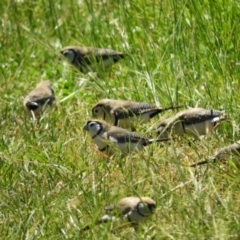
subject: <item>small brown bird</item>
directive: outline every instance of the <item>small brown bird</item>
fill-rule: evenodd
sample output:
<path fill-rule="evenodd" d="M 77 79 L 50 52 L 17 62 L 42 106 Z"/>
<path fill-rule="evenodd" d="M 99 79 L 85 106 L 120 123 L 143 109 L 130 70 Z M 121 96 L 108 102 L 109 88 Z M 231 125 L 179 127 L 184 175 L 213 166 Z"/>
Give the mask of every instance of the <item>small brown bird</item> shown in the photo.
<path fill-rule="evenodd" d="M 141 136 L 134 132 L 127 131 L 127 130 L 119 127 L 113 126 L 104 121 L 96 120 L 90 120 L 84 125 L 83 129 L 89 132 L 92 138 L 92 140 L 97 146 L 100 151 L 106 151 L 110 154 L 113 152 L 108 147 L 115 147 L 124 155 L 132 152 L 139 151 L 145 147 L 155 142 L 166 141 L 170 139 L 166 138 L 156 139 L 151 139 Z"/>
<path fill-rule="evenodd" d="M 112 212 L 112 214 L 108 214 L 104 215 L 101 219 L 94 223 L 97 225 L 107 222 L 115 220 L 115 218 L 118 217 L 122 217 L 127 220 L 132 224 L 132 226 L 136 227 L 139 225 L 138 224 L 142 223 L 148 219 L 154 212 L 156 208 L 156 204 L 154 200 L 149 197 L 125 197 L 119 201 L 116 208 L 116 212 L 114 212 L 115 207 L 113 206 L 107 207 L 105 210 L 109 212 Z M 86 230 L 90 228 L 91 227 L 87 226 L 82 230 Z M 112 215 L 116 214 L 116 217 Z"/>
<path fill-rule="evenodd" d="M 124 53 L 120 52 L 114 50 L 101 48 L 88 47 L 76 46 L 68 46 L 63 49 L 62 49 L 60 53 L 65 57 L 80 71 L 84 73 L 91 72 L 98 72 L 102 70 L 100 69 L 105 69 L 110 68 L 113 64 L 117 62 L 122 58 L 124 58 Z"/>
<path fill-rule="evenodd" d="M 148 217 L 153 214 L 156 207 L 156 204 L 154 200 L 153 200 L 149 197 L 140 197 L 142 198 L 136 197 L 127 197 L 120 200 L 117 205 L 118 210 L 129 222 L 137 224 L 145 221 L 147 217 Z"/>
<path fill-rule="evenodd" d="M 93 106 L 92 111 L 92 117 L 101 118 L 115 126 L 118 126 L 124 128 L 131 128 L 131 130 L 135 132 L 134 121 L 138 120 L 142 123 L 145 123 L 158 114 L 164 111 L 171 109 L 177 109 L 183 106 L 174 106 L 163 108 L 159 108 L 151 104 L 143 102 L 138 102 L 123 100 L 106 99 L 102 99 Z"/>
<path fill-rule="evenodd" d="M 23 103 L 27 110 L 28 109 L 33 119 L 40 117 L 42 114 L 47 108 L 47 107 L 51 107 L 54 106 L 55 102 L 55 99 L 54 92 L 51 85 L 50 81 L 46 80 L 48 81 L 42 81 L 39 83 L 38 84 L 35 89 L 30 92 L 25 98 L 23 102 Z"/>
<path fill-rule="evenodd" d="M 163 137 L 168 137 L 170 133 L 177 134 L 181 135 L 186 134 L 196 137 L 210 133 L 219 125 L 221 121 L 226 120 L 224 112 L 218 110 L 199 108 L 191 108 L 182 111 L 178 113 L 174 116 L 164 120 L 161 122 L 157 129 L 157 134 Z"/>
<path fill-rule="evenodd" d="M 206 160 L 197 162 L 190 165 L 190 167 L 195 167 L 199 165 L 203 165 L 204 164 L 213 162 L 214 163 L 218 161 L 226 161 L 227 159 L 232 157 L 236 166 L 239 167 L 240 167 L 240 141 L 237 142 L 222 148 L 217 149 L 213 157 L 210 157 L 210 160 Z"/>

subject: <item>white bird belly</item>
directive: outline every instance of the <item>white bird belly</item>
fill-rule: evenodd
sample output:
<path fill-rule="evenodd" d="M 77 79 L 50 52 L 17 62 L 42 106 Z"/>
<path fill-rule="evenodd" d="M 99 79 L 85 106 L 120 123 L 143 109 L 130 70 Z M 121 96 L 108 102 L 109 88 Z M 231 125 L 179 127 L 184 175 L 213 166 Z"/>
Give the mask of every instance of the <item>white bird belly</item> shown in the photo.
<path fill-rule="evenodd" d="M 88 72 L 90 71 L 95 72 L 100 70 L 98 69 L 104 68 L 108 68 L 112 66 L 113 64 L 113 60 L 110 58 L 108 58 L 108 59 L 100 61 L 101 62 L 94 62 L 93 60 L 93 64 L 89 65 L 91 64 L 85 66 L 85 70 L 83 71 Z"/>
<path fill-rule="evenodd" d="M 125 215 L 126 218 L 133 223 L 138 223 L 142 222 L 146 220 L 146 217 L 141 216 L 136 210 L 132 210 L 131 212 Z"/>
<path fill-rule="evenodd" d="M 187 125 L 184 125 L 185 133 L 186 133 L 190 135 L 198 136 L 205 135 L 212 132 L 212 131 L 214 127 L 214 123 L 210 120 L 209 120 L 199 123 Z"/>

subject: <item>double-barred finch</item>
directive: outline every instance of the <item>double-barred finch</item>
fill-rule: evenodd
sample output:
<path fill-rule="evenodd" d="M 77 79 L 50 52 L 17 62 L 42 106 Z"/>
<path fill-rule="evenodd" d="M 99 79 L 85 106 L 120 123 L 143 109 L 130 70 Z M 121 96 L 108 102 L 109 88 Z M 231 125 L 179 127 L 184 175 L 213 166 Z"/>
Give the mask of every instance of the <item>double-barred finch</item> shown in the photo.
<path fill-rule="evenodd" d="M 88 47 L 76 46 L 68 46 L 64 48 L 63 48 L 60 53 L 70 61 L 74 66 L 78 68 L 78 70 L 84 73 L 91 72 L 97 72 L 102 69 L 110 68 L 113 64 L 117 62 L 122 58 L 124 58 L 124 53 L 120 52 L 114 50 L 101 48 Z"/>
<path fill-rule="evenodd" d="M 157 129 L 157 134 L 163 137 L 168 137 L 170 133 L 182 135 L 182 134 L 186 134 L 191 135 L 195 137 L 199 137 L 201 135 L 205 135 L 212 132 L 220 123 L 222 121 L 226 120 L 224 112 L 218 110 L 199 108 L 193 108 L 185 110 L 178 113 L 174 116 L 166 119 L 161 122 Z"/>
<path fill-rule="evenodd" d="M 104 121 L 96 120 L 90 120 L 84 125 L 83 129 L 89 132 L 92 138 L 92 140 L 97 146 L 100 151 L 104 151 L 107 150 L 108 154 L 112 152 L 110 148 L 115 146 L 121 153 L 126 154 L 130 153 L 134 151 L 138 151 L 154 142 L 166 141 L 170 139 L 166 138 L 157 139 L 151 139 L 141 136 L 134 132 L 127 131 L 127 130 L 119 127 L 113 126 Z"/>
<path fill-rule="evenodd" d="M 236 157 L 232 159 L 237 160 L 233 162 L 239 167 L 240 165 L 240 141 L 237 142 L 222 148 L 217 149 L 213 157 L 212 157 L 208 160 L 201 161 L 191 164 L 190 167 L 196 167 L 196 166 L 205 164 L 210 163 L 214 163 L 218 161 L 225 161 L 230 157 L 234 157 L 232 156 Z"/>
<path fill-rule="evenodd" d="M 131 130 L 135 132 L 134 121 L 138 120 L 142 123 L 145 123 L 158 114 L 164 111 L 171 109 L 177 109 L 183 106 L 174 106 L 163 108 L 159 108 L 154 105 L 148 103 L 142 102 L 138 102 L 123 100 L 103 99 L 96 103 L 92 109 L 92 117 L 97 118 L 102 118 L 106 121 L 116 126 L 127 128 L 131 128 Z"/>
<path fill-rule="evenodd" d="M 25 98 L 23 103 L 25 107 L 29 110 L 30 113 L 33 118 L 39 118 L 45 109 L 50 106 L 51 108 L 55 103 L 55 99 L 54 92 L 51 85 L 50 81 L 41 81 L 36 87 L 36 88 L 29 93 Z"/>
<path fill-rule="evenodd" d="M 111 213 L 109 213 L 105 215 L 99 220 L 94 223 L 97 225 L 114 220 L 117 217 L 122 217 L 129 221 L 134 227 L 137 227 L 137 225 L 147 220 L 154 212 L 156 208 L 156 204 L 154 200 L 149 197 L 125 197 L 119 201 L 116 207 L 116 209 L 114 206 L 106 207 L 105 210 Z M 83 229 L 86 230 L 90 228 L 91 227 L 87 226 Z M 114 215 L 115 213 L 116 217 Z"/>
<path fill-rule="evenodd" d="M 139 223 L 144 222 L 147 218 L 148 217 L 153 214 L 155 209 L 156 209 L 156 204 L 154 200 L 149 197 L 140 197 L 142 198 L 136 197 L 127 197 L 120 200 L 117 205 L 118 210 L 129 222 L 138 224 Z"/>

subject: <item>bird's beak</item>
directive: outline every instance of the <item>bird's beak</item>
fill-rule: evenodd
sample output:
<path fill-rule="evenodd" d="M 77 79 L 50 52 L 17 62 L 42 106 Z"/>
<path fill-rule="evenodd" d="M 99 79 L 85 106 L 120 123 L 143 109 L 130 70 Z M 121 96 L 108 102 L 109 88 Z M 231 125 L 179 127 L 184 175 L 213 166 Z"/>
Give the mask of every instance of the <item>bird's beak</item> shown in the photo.
<path fill-rule="evenodd" d="M 88 131 L 88 127 L 87 123 L 83 126 L 83 130 Z"/>

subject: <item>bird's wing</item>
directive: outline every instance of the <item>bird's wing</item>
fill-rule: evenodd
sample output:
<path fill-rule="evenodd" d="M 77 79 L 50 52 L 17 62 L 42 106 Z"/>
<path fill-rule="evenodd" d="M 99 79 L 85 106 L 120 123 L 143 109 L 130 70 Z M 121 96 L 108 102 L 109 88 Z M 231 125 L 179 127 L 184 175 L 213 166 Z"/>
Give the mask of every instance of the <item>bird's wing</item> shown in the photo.
<path fill-rule="evenodd" d="M 219 118 L 222 113 L 221 111 L 213 110 L 205 110 L 201 112 L 200 112 L 185 114 L 179 117 L 179 120 L 184 122 L 186 124 L 193 124 L 203 122 L 209 120 L 213 120 L 215 118 Z"/>
<path fill-rule="evenodd" d="M 137 134 L 133 132 L 129 132 L 115 131 L 114 132 L 110 131 L 108 133 L 108 137 L 112 142 L 123 143 L 129 142 L 130 143 L 135 143 L 142 142 L 143 145 L 147 145 L 149 143 L 149 139 L 140 135 Z"/>
<path fill-rule="evenodd" d="M 153 105 L 145 103 L 140 103 L 135 106 L 131 107 L 118 107 L 113 109 L 113 111 L 116 117 L 119 119 L 131 118 L 132 117 L 141 115 L 145 113 L 151 112 L 158 113 L 162 111 L 162 110 Z"/>
<path fill-rule="evenodd" d="M 80 55 L 81 62 L 85 63 L 86 64 L 91 65 L 92 63 L 97 62 L 97 63 L 108 59 L 111 58 L 112 58 L 114 62 L 118 61 L 119 59 L 124 57 L 124 55 L 123 53 L 108 49 L 102 49 L 94 48 L 90 48 L 89 51 L 84 53 L 85 54 Z"/>

